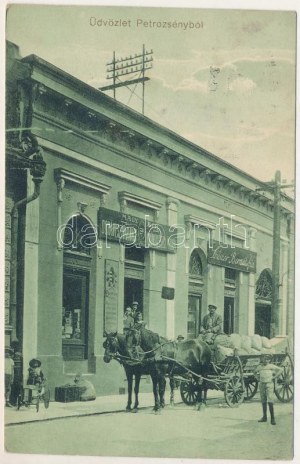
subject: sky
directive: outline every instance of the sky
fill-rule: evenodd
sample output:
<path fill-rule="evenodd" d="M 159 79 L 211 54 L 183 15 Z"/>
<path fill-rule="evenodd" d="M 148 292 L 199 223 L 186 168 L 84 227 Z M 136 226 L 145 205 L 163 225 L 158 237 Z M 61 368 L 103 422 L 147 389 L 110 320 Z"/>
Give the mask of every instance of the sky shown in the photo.
<path fill-rule="evenodd" d="M 22 57 L 33 53 L 96 88 L 112 83 L 106 79 L 106 64 L 111 61 L 114 50 L 118 59 L 140 53 L 144 43 L 147 50 L 153 50 L 153 68 L 145 74 L 150 78 L 145 87 L 145 115 L 262 181 L 272 181 L 276 170 L 280 170 L 283 178 L 289 183 L 294 180 L 295 148 L 295 80 L 296 14 L 291 11 L 266 11 L 171 8 L 80 6 L 13 5 L 8 8 L 6 38 L 19 46 Z M 117 90 L 117 99 L 141 112 L 141 84 L 131 93 L 127 88 Z"/>

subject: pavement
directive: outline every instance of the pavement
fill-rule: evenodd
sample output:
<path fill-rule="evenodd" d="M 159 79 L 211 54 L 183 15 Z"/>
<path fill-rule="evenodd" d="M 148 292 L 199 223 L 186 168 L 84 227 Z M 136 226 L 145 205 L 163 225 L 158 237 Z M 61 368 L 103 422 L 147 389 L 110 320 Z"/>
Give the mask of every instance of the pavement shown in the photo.
<path fill-rule="evenodd" d="M 38 413 L 36 407 L 32 405 L 28 407 L 22 406 L 18 411 L 16 407 L 5 407 L 4 418 L 5 426 L 9 426 L 41 421 L 48 421 L 63 418 L 95 415 L 122 412 L 126 409 L 127 395 L 123 395 L 98 396 L 95 401 L 79 402 L 81 401 L 66 403 L 51 401 L 47 410 L 41 401 Z M 139 393 L 139 409 L 141 409 L 154 406 L 153 392 L 149 393 Z M 224 400 L 224 393 L 214 391 L 211 395 L 209 401 L 215 402 L 226 407 Z M 181 402 L 180 394 L 177 390 L 175 393 L 175 403 Z M 168 392 L 166 392 L 166 401 L 168 405 Z"/>

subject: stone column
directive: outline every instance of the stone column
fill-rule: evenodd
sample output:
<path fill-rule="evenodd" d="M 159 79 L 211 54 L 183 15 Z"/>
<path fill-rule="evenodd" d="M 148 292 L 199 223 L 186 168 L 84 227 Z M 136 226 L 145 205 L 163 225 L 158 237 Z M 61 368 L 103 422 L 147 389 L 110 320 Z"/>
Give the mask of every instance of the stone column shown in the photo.
<path fill-rule="evenodd" d="M 170 339 L 175 339 L 175 300 L 166 300 L 166 337 Z M 170 287 L 175 288 L 176 282 L 176 265 L 177 257 L 176 253 L 167 253 L 167 286 Z M 177 224 L 178 212 L 179 201 L 173 198 L 168 197 L 167 201 L 168 225 L 171 226 Z"/>

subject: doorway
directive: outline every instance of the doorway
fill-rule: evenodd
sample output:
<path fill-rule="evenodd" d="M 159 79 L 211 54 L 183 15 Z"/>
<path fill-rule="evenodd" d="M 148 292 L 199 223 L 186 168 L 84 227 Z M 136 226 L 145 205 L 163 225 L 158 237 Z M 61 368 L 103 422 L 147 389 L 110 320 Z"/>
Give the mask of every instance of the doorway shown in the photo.
<path fill-rule="evenodd" d="M 271 332 L 271 305 L 261 304 L 256 304 L 255 311 L 255 332 L 256 334 L 270 338 Z"/>
<path fill-rule="evenodd" d="M 200 327 L 201 323 L 201 307 L 202 295 L 193 295 L 191 293 L 188 297 L 188 309 L 187 332 L 187 339 L 192 339 L 196 338 L 199 334 Z"/>
<path fill-rule="evenodd" d="M 144 285 L 144 281 L 139 279 L 129 278 L 125 277 L 124 282 L 124 309 L 129 306 L 132 307 L 133 300 L 138 302 L 138 308 L 143 314 L 143 297 Z"/>
<path fill-rule="evenodd" d="M 234 305 L 235 301 L 234 297 L 225 297 L 224 300 L 224 333 L 229 335 L 233 333 L 234 331 Z"/>

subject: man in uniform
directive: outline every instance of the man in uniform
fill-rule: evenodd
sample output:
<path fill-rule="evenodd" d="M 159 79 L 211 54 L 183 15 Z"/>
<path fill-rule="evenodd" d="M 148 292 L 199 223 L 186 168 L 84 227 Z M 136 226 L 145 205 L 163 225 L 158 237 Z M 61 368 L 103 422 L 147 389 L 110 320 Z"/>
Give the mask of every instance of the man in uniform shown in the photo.
<path fill-rule="evenodd" d="M 217 306 L 213 304 L 209 304 L 208 307 L 209 314 L 205 315 L 199 333 L 203 335 L 203 340 L 209 343 L 213 343 L 214 339 L 218 334 L 222 333 L 222 327 L 223 323 L 222 318 L 219 314 L 216 313 Z"/>

